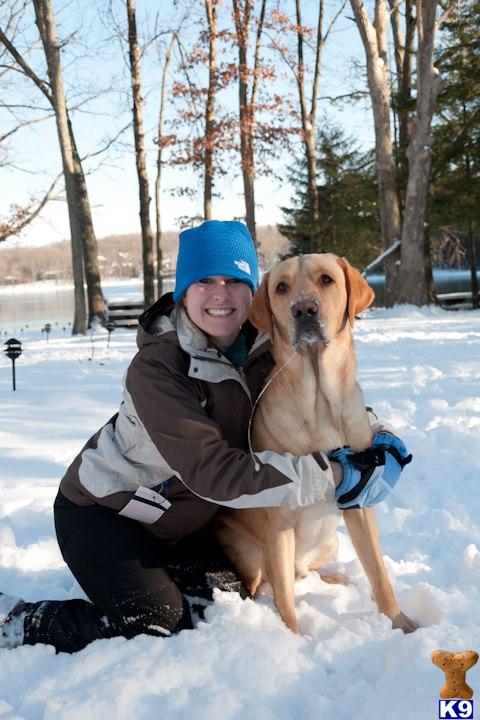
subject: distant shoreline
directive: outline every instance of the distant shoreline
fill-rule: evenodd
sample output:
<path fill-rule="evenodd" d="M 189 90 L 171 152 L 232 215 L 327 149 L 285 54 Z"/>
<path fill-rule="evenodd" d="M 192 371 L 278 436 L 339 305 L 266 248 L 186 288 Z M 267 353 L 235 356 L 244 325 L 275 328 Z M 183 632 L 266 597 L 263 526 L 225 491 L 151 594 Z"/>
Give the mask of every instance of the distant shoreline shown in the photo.
<path fill-rule="evenodd" d="M 73 290 L 73 281 L 61 280 L 63 281 L 51 280 L 42 280 L 33 282 L 4 285 L 0 284 L 0 294 L 14 294 L 25 295 L 51 292 L 56 291 Z M 138 277 L 127 279 L 108 279 L 102 282 L 102 288 L 119 286 L 120 285 L 130 285 L 135 286 L 143 284 L 143 279 Z"/>

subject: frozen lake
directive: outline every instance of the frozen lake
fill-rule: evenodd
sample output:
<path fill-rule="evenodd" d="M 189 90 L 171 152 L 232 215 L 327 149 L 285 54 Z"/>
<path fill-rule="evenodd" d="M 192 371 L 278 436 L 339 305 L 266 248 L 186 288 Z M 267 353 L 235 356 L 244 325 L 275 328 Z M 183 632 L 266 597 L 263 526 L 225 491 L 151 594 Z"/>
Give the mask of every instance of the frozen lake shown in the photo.
<path fill-rule="evenodd" d="M 14 286 L 0 286 L 0 334 L 19 332 L 28 325 L 30 329 L 40 329 L 48 322 L 55 328 L 68 330 L 68 324 L 72 322 L 74 301 L 73 286 L 65 283 L 57 283 L 51 280 Z M 103 293 L 107 299 L 118 299 L 126 297 L 141 300 L 143 293 L 143 281 L 137 278 L 132 280 L 109 281 L 102 283 Z M 164 292 L 173 290 L 174 281 L 172 277 L 164 280 Z"/>

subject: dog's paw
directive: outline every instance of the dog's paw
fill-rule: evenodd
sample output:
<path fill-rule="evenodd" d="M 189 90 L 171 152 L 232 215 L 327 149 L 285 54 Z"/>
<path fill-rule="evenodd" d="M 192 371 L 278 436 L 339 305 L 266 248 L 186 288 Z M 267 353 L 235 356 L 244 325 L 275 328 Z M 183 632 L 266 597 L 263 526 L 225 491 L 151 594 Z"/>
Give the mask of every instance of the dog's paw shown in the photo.
<path fill-rule="evenodd" d="M 347 586 L 350 584 L 346 576 L 342 574 L 338 573 L 334 573 L 326 575 L 320 575 L 321 580 L 329 584 L 339 584 Z"/>
<path fill-rule="evenodd" d="M 401 629 L 405 634 L 409 634 L 420 628 L 421 626 L 402 612 L 400 612 L 392 618 L 392 629 Z"/>

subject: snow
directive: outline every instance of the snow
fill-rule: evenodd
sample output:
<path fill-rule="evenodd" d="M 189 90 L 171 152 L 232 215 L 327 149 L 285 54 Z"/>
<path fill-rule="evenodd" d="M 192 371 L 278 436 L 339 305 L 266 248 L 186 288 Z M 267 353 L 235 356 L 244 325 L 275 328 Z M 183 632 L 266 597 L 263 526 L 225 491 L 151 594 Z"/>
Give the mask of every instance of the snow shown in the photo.
<path fill-rule="evenodd" d="M 424 626 L 407 637 L 376 612 L 365 577 L 343 527 L 340 532 L 340 552 L 331 569 L 348 574 L 350 586 L 327 585 L 314 573 L 296 585 L 296 605 L 301 631 L 297 637 L 284 628 L 269 598 L 242 602 L 238 596 L 219 592 L 196 629 L 165 639 L 142 636 L 129 641 L 119 638 L 95 642 L 76 655 L 56 655 L 51 647 L 41 645 L 0 651 L 0 718 L 59 720 L 109 718 L 225 720 L 286 720 L 299 719 L 373 720 L 438 717 L 438 691 L 444 678 L 429 656 L 437 648 L 452 650 L 480 649 L 480 312 L 405 307 L 367 312 L 355 328 L 359 375 L 366 401 L 383 418 L 393 423 L 415 457 L 390 499 L 378 507 L 382 546 L 388 571 L 403 610 Z M 0 589 L 30 600 L 84 597 L 60 556 L 55 539 L 51 507 L 62 472 L 90 435 L 116 411 L 121 398 L 121 376 L 135 352 L 135 332 L 115 330 L 108 349 L 106 334 L 95 333 L 93 361 L 91 337 L 69 338 L 54 327 L 48 343 L 35 331 L 22 334 L 24 353 L 17 363 L 17 392 L 11 392 L 10 361 L 0 358 Z M 480 663 L 468 672 L 467 681 L 480 694 Z"/>

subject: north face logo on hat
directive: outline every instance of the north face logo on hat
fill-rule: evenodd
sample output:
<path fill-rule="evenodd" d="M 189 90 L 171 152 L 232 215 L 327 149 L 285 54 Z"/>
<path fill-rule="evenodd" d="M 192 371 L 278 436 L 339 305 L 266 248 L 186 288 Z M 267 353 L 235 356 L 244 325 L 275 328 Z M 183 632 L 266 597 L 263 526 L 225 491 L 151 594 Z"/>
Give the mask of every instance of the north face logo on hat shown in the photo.
<path fill-rule="evenodd" d="M 251 271 L 250 266 L 247 261 L 241 260 L 235 260 L 234 263 L 238 268 L 249 275 L 251 275 Z"/>

